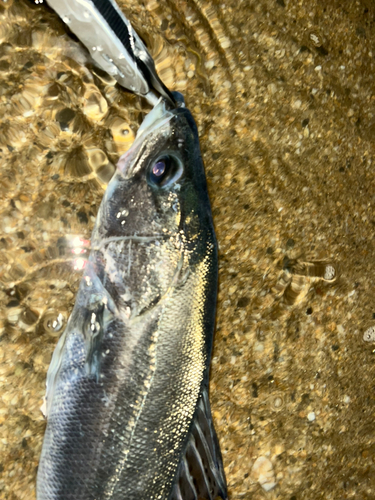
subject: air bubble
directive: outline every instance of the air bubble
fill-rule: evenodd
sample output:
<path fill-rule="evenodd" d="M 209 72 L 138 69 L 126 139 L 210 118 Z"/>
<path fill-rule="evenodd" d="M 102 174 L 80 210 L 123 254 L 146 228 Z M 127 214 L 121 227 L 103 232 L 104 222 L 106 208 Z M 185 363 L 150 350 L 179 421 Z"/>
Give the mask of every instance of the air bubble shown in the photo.
<path fill-rule="evenodd" d="M 336 269 L 331 265 L 326 265 L 324 273 L 324 279 L 327 280 L 333 280 L 336 276 Z"/>
<path fill-rule="evenodd" d="M 310 32 L 309 37 L 309 38 L 314 45 L 314 46 L 319 47 L 321 47 L 323 43 L 321 36 L 318 33 L 314 32 Z"/>
<path fill-rule="evenodd" d="M 53 311 L 49 311 L 51 312 L 47 312 L 45 316 L 43 321 L 43 325 L 46 331 L 52 336 L 58 336 L 60 333 L 64 325 L 64 317 L 61 313 L 57 313 Z"/>
<path fill-rule="evenodd" d="M 272 408 L 277 411 L 281 410 L 284 406 L 284 400 L 282 396 L 278 395 L 272 399 Z"/>
<path fill-rule="evenodd" d="M 116 218 L 119 219 L 120 217 L 124 218 L 128 216 L 129 215 L 129 211 L 126 209 L 124 209 L 120 211 L 116 214 Z M 125 220 L 122 220 L 121 223 L 122 225 L 125 224 Z"/>
<path fill-rule="evenodd" d="M 363 335 L 363 340 L 366 342 L 375 342 L 375 324 L 367 329 L 366 330 Z"/>
<path fill-rule="evenodd" d="M 29 326 L 35 324 L 39 317 L 39 313 L 30 309 L 26 309 L 22 314 L 21 318 L 23 323 Z"/>
<path fill-rule="evenodd" d="M 96 320 L 97 318 L 95 313 L 92 313 L 91 318 L 90 326 L 90 330 L 92 334 L 94 336 L 98 334 L 100 330 L 100 325 L 98 321 Z"/>

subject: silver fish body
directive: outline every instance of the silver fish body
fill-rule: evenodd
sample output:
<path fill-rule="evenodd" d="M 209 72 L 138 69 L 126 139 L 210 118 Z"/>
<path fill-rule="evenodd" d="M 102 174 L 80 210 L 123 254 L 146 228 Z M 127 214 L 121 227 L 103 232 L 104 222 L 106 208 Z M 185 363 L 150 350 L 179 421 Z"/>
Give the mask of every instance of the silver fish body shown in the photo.
<path fill-rule="evenodd" d="M 107 189 L 100 207 L 91 242 L 91 252 L 68 325 L 54 352 L 47 380 L 47 403 L 48 421 L 38 473 L 37 500 L 178 500 L 227 498 L 225 480 L 217 438 L 213 427 L 207 394 L 208 376 L 214 325 L 217 284 L 217 249 L 196 126 L 190 112 L 183 107 L 168 111 L 161 102 L 145 120 L 132 147 L 119 161 L 118 168 Z"/>

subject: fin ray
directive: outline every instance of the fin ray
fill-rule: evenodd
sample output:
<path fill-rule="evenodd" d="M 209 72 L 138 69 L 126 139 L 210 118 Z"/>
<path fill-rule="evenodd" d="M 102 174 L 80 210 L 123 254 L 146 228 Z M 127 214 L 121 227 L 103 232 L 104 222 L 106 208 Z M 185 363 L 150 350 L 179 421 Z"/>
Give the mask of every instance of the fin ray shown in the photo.
<path fill-rule="evenodd" d="M 227 500 L 227 489 L 221 454 L 217 437 L 213 424 L 208 395 L 208 391 L 207 386 L 205 386 L 200 397 L 194 417 L 184 452 L 179 465 L 173 489 L 168 500 L 215 500 L 220 497 L 223 500 Z"/>

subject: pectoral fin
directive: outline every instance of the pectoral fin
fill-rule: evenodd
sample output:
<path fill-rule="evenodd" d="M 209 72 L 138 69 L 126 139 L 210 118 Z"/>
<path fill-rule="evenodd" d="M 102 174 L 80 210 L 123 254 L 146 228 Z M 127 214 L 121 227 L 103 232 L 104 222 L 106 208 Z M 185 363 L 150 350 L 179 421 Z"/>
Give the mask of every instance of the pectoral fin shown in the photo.
<path fill-rule="evenodd" d="M 47 374 L 46 387 L 46 393 L 44 398 L 42 407 L 40 408 L 45 418 L 48 418 L 49 413 L 52 399 L 56 383 L 58 373 L 60 369 L 62 360 L 62 355 L 64 348 L 66 340 L 67 334 L 68 329 L 66 329 L 60 338 L 55 348 L 48 370 Z"/>
<path fill-rule="evenodd" d="M 217 437 L 213 424 L 207 388 L 205 388 L 202 394 L 196 410 L 185 451 L 181 459 L 171 495 L 168 500 L 214 500 L 218 499 L 227 500 L 227 489 L 221 454 Z"/>

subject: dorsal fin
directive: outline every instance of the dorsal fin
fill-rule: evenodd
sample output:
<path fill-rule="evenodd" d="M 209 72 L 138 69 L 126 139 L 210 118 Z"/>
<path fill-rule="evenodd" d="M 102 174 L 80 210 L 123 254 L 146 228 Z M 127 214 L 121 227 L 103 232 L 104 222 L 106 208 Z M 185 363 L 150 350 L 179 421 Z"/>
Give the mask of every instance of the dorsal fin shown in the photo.
<path fill-rule="evenodd" d="M 205 387 L 200 398 L 194 417 L 192 425 L 184 452 L 180 462 L 172 491 L 169 500 L 216 500 L 220 498 L 223 500 L 227 500 L 227 489 L 221 454 L 217 437 L 213 424 L 208 395 L 207 387 Z"/>

